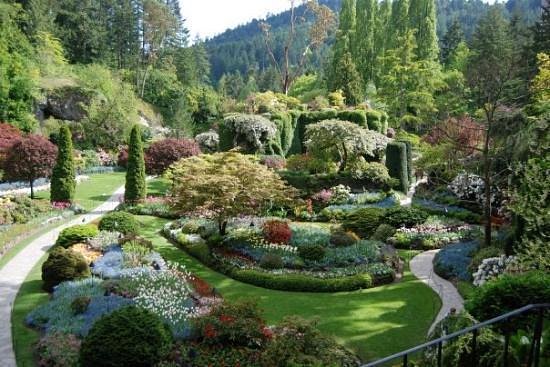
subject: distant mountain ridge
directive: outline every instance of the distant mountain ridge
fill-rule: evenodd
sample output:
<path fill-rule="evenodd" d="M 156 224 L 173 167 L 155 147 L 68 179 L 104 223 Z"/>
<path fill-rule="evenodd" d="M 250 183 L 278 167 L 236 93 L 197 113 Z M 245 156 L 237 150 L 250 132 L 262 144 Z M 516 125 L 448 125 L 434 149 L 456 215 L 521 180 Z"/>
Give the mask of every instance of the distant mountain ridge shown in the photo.
<path fill-rule="evenodd" d="M 253 71 L 262 72 L 269 68 L 270 61 L 265 51 L 265 46 L 260 27 L 260 23 L 264 21 L 271 25 L 272 37 L 276 45 L 276 55 L 281 52 L 290 18 L 290 11 L 286 11 L 279 14 L 270 16 L 263 20 L 255 19 L 248 23 L 228 30 L 217 36 L 208 39 L 204 43 L 209 55 L 211 64 L 211 77 L 215 84 L 223 75 L 238 72 L 245 76 Z M 508 15 L 519 14 L 524 21 L 531 24 L 540 16 L 540 0 L 509 0 L 505 3 L 499 3 L 491 5 L 480 0 L 436 0 L 438 16 L 438 34 L 441 39 L 450 24 L 455 18 L 459 20 L 467 39 L 470 38 L 478 21 L 491 6 L 503 6 Z M 331 36 L 327 41 L 326 45 L 313 55 L 309 64 L 309 68 L 317 68 L 322 66 L 325 59 L 334 40 Z M 319 0 L 320 3 L 327 6 L 337 14 L 340 8 L 342 0 Z M 293 51 L 294 59 L 298 58 L 301 47 L 304 42 L 305 32 L 299 32 L 297 47 Z M 300 13 L 305 10 L 302 6 L 296 9 Z"/>

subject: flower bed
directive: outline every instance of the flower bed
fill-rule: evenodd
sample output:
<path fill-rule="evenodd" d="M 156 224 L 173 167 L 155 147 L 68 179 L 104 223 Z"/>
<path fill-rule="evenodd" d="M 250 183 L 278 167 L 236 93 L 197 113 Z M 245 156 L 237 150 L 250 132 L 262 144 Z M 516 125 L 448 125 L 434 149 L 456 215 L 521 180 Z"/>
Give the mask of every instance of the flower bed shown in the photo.
<path fill-rule="evenodd" d="M 442 249 L 434 258 L 434 271 L 440 276 L 446 279 L 457 279 L 467 281 L 471 280 L 471 275 L 469 272 L 468 267 L 474 253 L 478 248 L 480 244 L 476 241 L 470 241 L 468 242 L 463 242 L 450 245 Z"/>
<path fill-rule="evenodd" d="M 164 234 L 183 248 L 186 252 L 213 268 L 237 280 L 263 287 L 280 290 L 314 292 L 326 292 L 347 291 L 371 287 L 393 281 L 395 274 L 390 262 L 386 263 L 381 254 L 381 243 L 372 241 L 362 241 L 355 239 L 347 246 L 331 245 L 332 227 L 323 223 L 276 222 L 262 218 L 248 218 L 244 220 L 233 220 L 228 227 L 228 233 L 214 241 L 215 227 L 211 221 L 186 219 L 165 225 Z M 276 228 L 280 243 L 271 243 L 266 239 L 273 238 L 273 228 Z"/>

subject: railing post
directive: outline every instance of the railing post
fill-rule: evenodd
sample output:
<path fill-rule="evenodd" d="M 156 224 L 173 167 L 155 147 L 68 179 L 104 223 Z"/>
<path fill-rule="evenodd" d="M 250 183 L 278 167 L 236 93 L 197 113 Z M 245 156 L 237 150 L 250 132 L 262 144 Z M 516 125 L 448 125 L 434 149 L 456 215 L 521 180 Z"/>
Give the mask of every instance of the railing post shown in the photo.
<path fill-rule="evenodd" d="M 441 342 L 438 343 L 437 360 L 437 365 L 438 367 L 442 367 L 442 349 L 443 343 Z"/>
<path fill-rule="evenodd" d="M 509 352 L 510 334 L 509 329 L 506 325 L 505 329 L 504 342 L 504 350 L 503 367 L 508 367 L 509 365 L 508 360 L 509 356 Z"/>
<path fill-rule="evenodd" d="M 544 313 L 545 310 L 541 308 L 538 312 L 537 324 L 536 325 L 534 339 L 535 346 L 534 355 L 534 367 L 539 367 L 539 364 L 541 344 L 542 333 L 543 329 Z"/>
<path fill-rule="evenodd" d="M 406 353 L 403 358 L 403 367 L 408 367 L 408 356 Z"/>
<path fill-rule="evenodd" d="M 473 366 L 477 366 L 478 359 L 477 356 L 477 343 L 478 329 L 474 329 L 473 331 L 472 338 L 472 364 Z"/>

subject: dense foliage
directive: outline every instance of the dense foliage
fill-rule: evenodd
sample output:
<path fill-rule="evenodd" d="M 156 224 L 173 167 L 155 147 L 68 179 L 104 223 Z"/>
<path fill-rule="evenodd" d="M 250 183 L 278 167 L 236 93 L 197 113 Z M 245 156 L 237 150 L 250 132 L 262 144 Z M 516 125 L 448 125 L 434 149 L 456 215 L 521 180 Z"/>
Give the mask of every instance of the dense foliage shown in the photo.
<path fill-rule="evenodd" d="M 85 259 L 82 255 L 71 250 L 60 247 L 57 247 L 52 250 L 47 259 L 42 266 L 42 271 L 43 289 L 50 293 L 53 289 L 53 288 L 62 282 L 88 277 L 91 274 L 87 263 Z"/>
<path fill-rule="evenodd" d="M 75 170 L 73 156 L 72 136 L 68 126 L 64 125 L 60 131 L 59 137 L 57 161 L 52 173 L 50 199 L 53 202 L 72 202 L 73 200 L 76 186 L 75 175 Z"/>
<path fill-rule="evenodd" d="M 133 203 L 141 201 L 146 198 L 145 165 L 143 147 L 141 137 L 141 131 L 138 125 L 135 125 L 132 130 L 130 137 L 127 168 L 125 191 L 125 203 Z"/>
<path fill-rule="evenodd" d="M 171 165 L 181 159 L 200 154 L 201 152 L 199 146 L 195 141 L 187 139 L 165 139 L 153 143 L 145 150 L 145 158 L 146 170 L 149 174 L 160 175 Z"/>
<path fill-rule="evenodd" d="M 111 212 L 102 217 L 98 225 L 99 230 L 104 231 L 109 231 L 118 232 L 126 235 L 131 234 L 136 234 L 138 231 L 138 222 L 132 214 L 122 211 L 117 211 L 115 212 Z"/>

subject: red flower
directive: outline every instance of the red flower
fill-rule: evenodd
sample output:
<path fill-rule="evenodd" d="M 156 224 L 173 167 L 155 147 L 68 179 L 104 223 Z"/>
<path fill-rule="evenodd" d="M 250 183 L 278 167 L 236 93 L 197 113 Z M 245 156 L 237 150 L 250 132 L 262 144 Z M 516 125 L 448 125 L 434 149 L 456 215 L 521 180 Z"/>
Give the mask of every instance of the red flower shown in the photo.
<path fill-rule="evenodd" d="M 270 328 L 266 327 L 263 327 L 262 329 L 262 333 L 266 339 L 272 339 L 273 337 L 273 332 Z"/>
<path fill-rule="evenodd" d="M 207 338 L 214 338 L 218 335 L 217 334 L 215 327 L 211 324 L 207 324 L 205 327 L 204 332 L 204 336 Z"/>
<path fill-rule="evenodd" d="M 227 315 L 221 315 L 220 314 L 219 319 L 222 323 L 232 323 L 235 319 L 234 317 Z"/>

